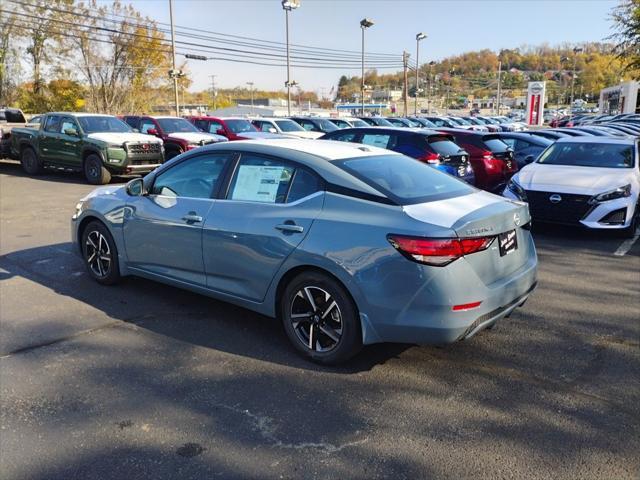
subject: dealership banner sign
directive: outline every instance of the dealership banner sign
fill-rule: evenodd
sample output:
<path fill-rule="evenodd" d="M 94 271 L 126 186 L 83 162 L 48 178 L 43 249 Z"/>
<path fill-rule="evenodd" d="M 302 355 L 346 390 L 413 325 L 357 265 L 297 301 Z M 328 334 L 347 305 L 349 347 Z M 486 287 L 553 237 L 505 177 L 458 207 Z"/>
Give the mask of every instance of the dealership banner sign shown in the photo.
<path fill-rule="evenodd" d="M 529 82 L 528 85 L 527 101 L 526 114 L 525 118 L 528 125 L 534 125 L 541 126 L 543 123 L 543 119 L 544 107 L 546 100 L 545 96 L 546 92 L 546 82 Z"/>

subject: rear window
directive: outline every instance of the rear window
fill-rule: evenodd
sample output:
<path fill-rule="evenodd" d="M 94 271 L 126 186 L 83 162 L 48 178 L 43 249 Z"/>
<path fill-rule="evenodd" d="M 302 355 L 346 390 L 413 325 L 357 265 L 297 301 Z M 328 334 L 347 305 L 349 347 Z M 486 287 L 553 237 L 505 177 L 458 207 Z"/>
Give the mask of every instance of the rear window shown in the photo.
<path fill-rule="evenodd" d="M 467 184 L 435 169 L 417 160 L 401 155 L 381 155 L 383 156 L 361 157 L 334 162 L 336 165 L 379 191 L 395 202 L 402 205 L 421 203 L 455 197 L 471 193 L 475 190 Z"/>
<path fill-rule="evenodd" d="M 444 156 L 457 155 L 462 149 L 458 145 L 446 137 L 429 137 L 428 141 L 432 149 L 437 153 Z"/>
<path fill-rule="evenodd" d="M 508 151 L 509 147 L 505 142 L 498 138 L 483 138 L 483 142 L 490 151 L 494 153 L 500 153 Z"/>
<path fill-rule="evenodd" d="M 634 164 L 634 146 L 622 144 L 592 143 L 557 143 L 550 146 L 540 157 L 537 162 L 541 164 L 579 166 L 607 168 L 632 168 Z"/>

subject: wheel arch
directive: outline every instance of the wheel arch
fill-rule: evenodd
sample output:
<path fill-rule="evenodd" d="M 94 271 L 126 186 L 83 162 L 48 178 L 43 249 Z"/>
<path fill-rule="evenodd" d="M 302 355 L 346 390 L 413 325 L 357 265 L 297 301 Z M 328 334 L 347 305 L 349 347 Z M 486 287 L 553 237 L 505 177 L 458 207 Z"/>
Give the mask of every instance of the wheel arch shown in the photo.
<path fill-rule="evenodd" d="M 82 166 L 84 169 L 84 163 L 89 156 L 93 154 L 98 155 L 98 156 L 103 164 L 105 163 L 105 158 L 102 152 L 97 147 L 93 146 L 87 146 L 83 148 L 81 155 L 82 162 Z"/>

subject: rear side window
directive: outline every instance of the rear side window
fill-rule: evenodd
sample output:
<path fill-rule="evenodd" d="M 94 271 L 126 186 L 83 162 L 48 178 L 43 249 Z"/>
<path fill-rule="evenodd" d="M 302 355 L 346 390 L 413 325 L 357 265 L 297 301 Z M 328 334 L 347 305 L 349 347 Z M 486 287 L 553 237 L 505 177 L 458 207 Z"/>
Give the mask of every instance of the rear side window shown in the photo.
<path fill-rule="evenodd" d="M 135 117 L 125 117 L 124 120 L 129 126 L 133 128 L 137 128 L 138 123 L 139 119 Z"/>
<path fill-rule="evenodd" d="M 229 189 L 228 199 L 233 200 L 267 203 L 285 203 L 294 172 L 294 168 L 283 161 L 278 159 L 250 154 L 244 154 L 238 164 Z"/>
<path fill-rule="evenodd" d="M 488 139 L 483 139 L 483 141 L 486 146 L 491 152 L 496 153 L 506 152 L 510 148 L 507 144 L 501 140 L 497 138 L 490 138 Z"/>
<path fill-rule="evenodd" d="M 473 193 L 474 189 L 465 183 L 435 169 L 422 162 L 403 155 L 383 155 L 379 156 L 361 157 L 334 162 L 338 166 L 382 193 L 395 202 L 402 205 L 413 204 L 450 198 Z"/>
<path fill-rule="evenodd" d="M 294 202 L 319 191 L 322 190 L 322 183 L 318 176 L 302 168 L 298 168 L 295 172 L 289 192 L 285 202 L 289 203 Z"/>
<path fill-rule="evenodd" d="M 381 148 L 390 149 L 394 148 L 397 142 L 396 140 L 396 136 L 394 135 L 378 133 L 366 133 L 362 136 L 361 143 Z"/>
<path fill-rule="evenodd" d="M 331 136 L 327 139 L 332 140 L 346 142 L 355 142 L 358 134 L 355 132 L 344 132 L 336 134 L 331 134 Z"/>
<path fill-rule="evenodd" d="M 47 118 L 44 130 L 47 132 L 53 133 L 57 133 L 59 131 L 59 127 L 60 117 L 56 115 L 54 115 L 47 117 Z"/>

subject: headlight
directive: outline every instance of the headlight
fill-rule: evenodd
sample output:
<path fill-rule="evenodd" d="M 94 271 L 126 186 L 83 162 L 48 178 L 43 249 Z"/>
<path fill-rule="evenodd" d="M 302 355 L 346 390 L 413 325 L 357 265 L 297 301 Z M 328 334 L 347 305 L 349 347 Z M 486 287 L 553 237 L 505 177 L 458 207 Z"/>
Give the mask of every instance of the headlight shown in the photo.
<path fill-rule="evenodd" d="M 512 177 L 507 184 L 507 189 L 515 195 L 519 199 L 526 202 L 527 198 L 526 193 L 522 186 L 518 184 L 516 180 Z"/>
<path fill-rule="evenodd" d="M 75 208 L 75 212 L 72 218 L 74 219 L 78 218 L 82 211 L 84 201 L 80 201 L 76 204 Z"/>
<path fill-rule="evenodd" d="M 629 197 L 631 194 L 631 185 L 627 183 L 627 185 L 619 187 L 615 189 L 593 196 L 588 202 L 592 204 L 613 200 L 615 199 Z"/>

